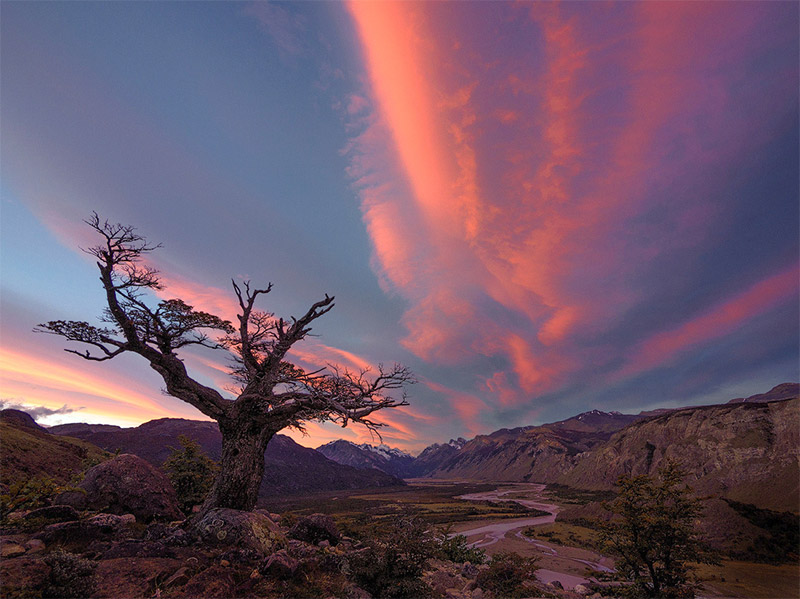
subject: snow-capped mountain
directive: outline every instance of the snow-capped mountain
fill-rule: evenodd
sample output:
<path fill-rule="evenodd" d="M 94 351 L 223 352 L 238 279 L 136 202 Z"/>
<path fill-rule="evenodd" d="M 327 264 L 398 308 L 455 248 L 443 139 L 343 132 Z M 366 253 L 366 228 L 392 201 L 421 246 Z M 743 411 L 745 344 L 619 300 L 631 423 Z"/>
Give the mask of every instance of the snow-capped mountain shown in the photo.
<path fill-rule="evenodd" d="M 375 446 L 368 444 L 357 444 L 343 440 L 337 440 L 318 447 L 317 451 L 329 459 L 341 464 L 363 469 L 368 468 L 376 469 L 400 478 L 413 476 L 412 467 L 414 459 L 411 455 L 399 449 L 382 444 Z"/>

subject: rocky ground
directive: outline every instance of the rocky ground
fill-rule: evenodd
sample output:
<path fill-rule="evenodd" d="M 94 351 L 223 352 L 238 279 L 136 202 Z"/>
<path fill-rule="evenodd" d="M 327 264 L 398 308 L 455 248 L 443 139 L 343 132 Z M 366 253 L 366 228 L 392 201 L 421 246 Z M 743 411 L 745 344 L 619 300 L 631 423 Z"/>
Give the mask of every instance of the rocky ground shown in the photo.
<path fill-rule="evenodd" d="M 201 518 L 183 519 L 174 496 L 164 484 L 162 473 L 137 457 L 123 455 L 90 469 L 79 490 L 55 497 L 51 506 L 10 514 L 0 531 L 0 595 L 6 598 L 29 599 L 40 597 L 144 598 L 235 597 L 344 597 L 362 599 L 385 596 L 490 599 L 503 596 L 576 598 L 584 596 L 602 596 L 584 585 L 567 592 L 557 583 L 543 584 L 518 562 L 471 563 L 460 549 L 446 543 L 446 537 L 426 537 L 425 529 L 413 530 L 414 524 L 401 523 L 392 538 L 346 537 L 338 531 L 332 517 L 320 514 L 291 519 L 261 510 L 250 512 L 222 509 L 213 510 Z M 510 586 L 497 586 L 509 573 L 519 579 Z"/>

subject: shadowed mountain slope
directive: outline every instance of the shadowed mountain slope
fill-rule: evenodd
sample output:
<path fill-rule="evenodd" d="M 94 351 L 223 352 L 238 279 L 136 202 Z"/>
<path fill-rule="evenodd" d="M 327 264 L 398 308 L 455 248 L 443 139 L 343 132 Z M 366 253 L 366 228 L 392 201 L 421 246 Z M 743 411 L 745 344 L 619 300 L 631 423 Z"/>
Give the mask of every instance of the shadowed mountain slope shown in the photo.
<path fill-rule="evenodd" d="M 260 493 L 261 497 L 322 491 L 391 486 L 403 484 L 401 480 L 377 470 L 361 470 L 333 462 L 315 450 L 303 447 L 284 435 L 276 435 L 269 444 L 265 453 L 265 471 Z M 160 467 L 174 449 L 179 447 L 179 436 L 184 435 L 198 442 L 206 453 L 213 459 L 218 460 L 221 454 L 221 435 L 215 422 L 180 419 L 159 419 L 142 424 L 138 427 L 93 431 L 86 427 L 71 434 L 108 450 L 135 454 Z"/>

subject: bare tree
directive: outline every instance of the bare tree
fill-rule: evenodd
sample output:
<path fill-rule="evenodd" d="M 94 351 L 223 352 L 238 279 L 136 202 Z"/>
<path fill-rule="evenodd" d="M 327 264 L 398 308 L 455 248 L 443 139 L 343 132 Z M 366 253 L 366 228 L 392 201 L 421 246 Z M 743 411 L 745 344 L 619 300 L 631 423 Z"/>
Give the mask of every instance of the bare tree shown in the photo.
<path fill-rule="evenodd" d="M 109 326 L 97 326 L 81 321 L 51 321 L 37 326 L 36 331 L 51 333 L 90 347 L 81 351 L 66 349 L 87 360 L 106 361 L 126 352 L 139 353 L 164 380 L 167 393 L 188 403 L 218 422 L 222 437 L 221 469 L 200 513 L 216 507 L 250 510 L 255 506 L 264 470 L 264 452 L 272 436 L 288 426 L 302 429 L 305 421 L 333 421 L 345 427 L 349 422 L 359 422 L 375 432 L 382 424 L 369 418 L 376 410 L 408 405 L 403 387 L 414 380 L 409 370 L 398 364 L 371 374 L 367 369 L 356 373 L 333 366 L 309 373 L 285 360 L 288 350 L 311 332 L 311 324 L 334 307 L 334 298 L 328 296 L 312 305 L 302 317 L 285 320 L 255 309 L 257 298 L 271 291 L 272 284 L 262 289 L 251 288 L 250 283 L 232 284 L 240 309 L 237 327 L 217 316 L 197 310 L 180 299 L 162 300 L 154 306 L 146 291 L 162 289 L 157 271 L 141 263 L 143 256 L 161 246 L 149 244 L 132 226 L 108 223 L 95 213 L 85 222 L 103 237 L 101 244 L 84 251 L 96 257 L 107 305 L 101 320 Z M 225 399 L 216 389 L 203 385 L 190 376 L 176 351 L 191 345 L 228 350 L 235 357 L 231 375 L 238 384 L 236 400 Z M 223 334 L 216 341 L 209 336 L 215 331 Z"/>

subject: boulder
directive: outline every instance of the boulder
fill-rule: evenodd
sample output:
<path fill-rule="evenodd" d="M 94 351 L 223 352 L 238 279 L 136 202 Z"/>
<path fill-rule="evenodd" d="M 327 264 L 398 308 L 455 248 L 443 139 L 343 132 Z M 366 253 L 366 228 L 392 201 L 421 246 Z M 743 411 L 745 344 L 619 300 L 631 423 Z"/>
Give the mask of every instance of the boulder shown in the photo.
<path fill-rule="evenodd" d="M 342 538 L 332 517 L 325 514 L 316 513 L 309 516 L 301 517 L 288 532 L 288 537 L 312 544 L 317 544 L 323 541 L 327 541 L 332 545 L 337 545 Z"/>
<path fill-rule="evenodd" d="M 154 520 L 174 520 L 184 518 L 179 509 L 175 491 L 166 475 L 143 459 L 131 454 L 123 454 L 90 469 L 79 486 L 86 491 L 86 506 L 116 514 L 131 513 L 139 520 L 147 522 Z"/>
<path fill-rule="evenodd" d="M 77 489 L 75 490 L 69 490 L 61 492 L 54 497 L 54 500 L 56 504 L 71 506 L 77 510 L 84 510 L 87 506 L 87 494 L 85 490 L 81 489 Z"/>
<path fill-rule="evenodd" d="M 44 550 L 45 546 L 44 542 L 38 539 L 30 539 L 24 544 L 28 554 L 38 553 Z"/>
<path fill-rule="evenodd" d="M 591 589 L 587 586 L 583 584 L 578 584 L 574 587 L 573 591 L 579 594 L 584 595 L 588 595 L 591 591 Z"/>
<path fill-rule="evenodd" d="M 78 520 L 79 516 L 75 508 L 69 505 L 53 505 L 32 510 L 23 517 L 23 520 L 28 521 L 39 520 L 37 519 L 62 522 Z"/>
<path fill-rule="evenodd" d="M 0 557 L 5 558 L 11 558 L 20 556 L 26 554 L 26 549 L 21 545 L 11 542 L 3 543 L 0 547 Z"/>
<path fill-rule="evenodd" d="M 286 545 L 286 540 L 277 524 L 261 514 L 224 508 L 216 508 L 211 510 L 198 522 L 194 526 L 202 541 L 207 544 L 218 547 L 226 547 L 231 546 L 241 549 L 253 550 L 263 555 L 269 555 Z"/>
<path fill-rule="evenodd" d="M 135 522 L 135 518 L 130 514 L 121 516 L 110 514 L 100 514 L 83 521 L 61 522 L 47 526 L 39 533 L 33 537 L 40 540 L 49 545 L 53 543 L 83 545 L 95 540 L 119 539 L 132 536 L 129 525 Z"/>

